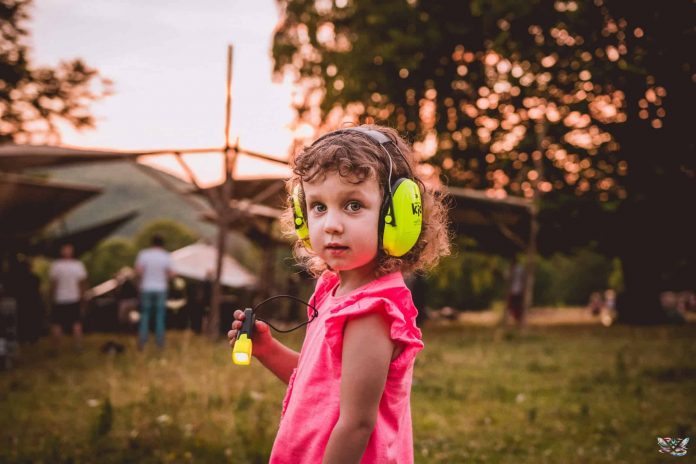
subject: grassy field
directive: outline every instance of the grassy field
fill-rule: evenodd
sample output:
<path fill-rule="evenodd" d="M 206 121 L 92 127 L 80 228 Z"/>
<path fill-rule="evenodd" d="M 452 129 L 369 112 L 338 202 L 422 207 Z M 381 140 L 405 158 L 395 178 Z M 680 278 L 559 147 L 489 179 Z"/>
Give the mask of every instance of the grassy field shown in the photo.
<path fill-rule="evenodd" d="M 647 328 L 580 326 L 529 327 L 523 334 L 494 328 L 453 325 L 429 326 L 424 331 L 426 347 L 417 360 L 412 400 L 416 463 L 651 463 L 696 461 L 691 453 L 682 459 L 658 453 L 656 436 L 693 436 L 696 411 L 693 399 L 696 388 L 696 324 L 684 326 Z M 56 356 L 48 340 L 23 348 L 19 367 L 0 374 L 0 462 L 83 462 L 106 463 L 137 462 L 205 462 L 266 463 L 277 426 L 284 387 L 257 363 L 247 368 L 232 366 L 228 346 L 182 332 L 169 333 L 168 348 L 160 354 L 152 347 L 144 353 L 136 352 L 134 339 L 128 336 L 88 335 L 84 352 L 76 354 L 68 346 Z M 124 354 L 100 353 L 101 344 L 112 339 L 127 345 Z M 294 347 L 300 346 L 301 336 L 282 338 Z"/>

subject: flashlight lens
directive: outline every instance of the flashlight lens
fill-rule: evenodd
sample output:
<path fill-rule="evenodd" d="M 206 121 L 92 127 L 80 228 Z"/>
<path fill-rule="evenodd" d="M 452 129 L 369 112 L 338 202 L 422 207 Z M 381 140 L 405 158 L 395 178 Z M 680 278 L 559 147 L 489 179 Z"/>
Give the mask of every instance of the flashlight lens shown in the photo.
<path fill-rule="evenodd" d="M 248 338 L 246 334 L 241 334 L 239 339 L 236 342 L 233 349 L 232 357 L 234 364 L 239 365 L 249 365 L 251 361 L 252 345 L 252 341 Z"/>

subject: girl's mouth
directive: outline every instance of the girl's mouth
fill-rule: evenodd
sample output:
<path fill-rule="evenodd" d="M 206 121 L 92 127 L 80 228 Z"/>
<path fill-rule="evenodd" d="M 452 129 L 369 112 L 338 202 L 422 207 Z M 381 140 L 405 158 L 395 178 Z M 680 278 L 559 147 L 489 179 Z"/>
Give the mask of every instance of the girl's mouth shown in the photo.
<path fill-rule="evenodd" d="M 335 256 L 340 255 L 344 253 L 348 250 L 349 247 L 337 244 L 332 243 L 325 246 L 326 251 L 332 255 Z"/>

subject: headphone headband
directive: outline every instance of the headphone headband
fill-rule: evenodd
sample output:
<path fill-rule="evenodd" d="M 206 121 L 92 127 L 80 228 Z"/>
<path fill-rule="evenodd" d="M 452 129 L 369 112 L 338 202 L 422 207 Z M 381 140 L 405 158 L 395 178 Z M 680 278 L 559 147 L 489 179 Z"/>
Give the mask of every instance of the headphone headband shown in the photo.
<path fill-rule="evenodd" d="M 411 166 L 396 142 L 380 131 L 359 126 L 357 127 L 352 127 L 335 130 L 324 135 L 319 138 L 309 146 L 313 146 L 324 139 L 351 132 L 361 134 L 366 136 L 378 145 L 386 154 L 389 160 L 389 164 L 387 167 L 389 170 L 388 174 L 389 176 L 388 185 L 391 186 L 391 177 L 393 165 L 392 155 L 387 149 L 385 145 L 391 143 L 404 161 L 410 178 L 415 179 Z"/>
<path fill-rule="evenodd" d="M 379 145 L 383 145 L 387 143 L 395 143 L 390 138 L 381 132 L 376 130 L 359 127 L 350 127 L 336 130 L 323 135 L 318 139 L 312 143 L 312 147 L 322 140 L 336 135 L 344 134 L 350 132 L 354 132 L 363 134 L 367 136 Z"/>

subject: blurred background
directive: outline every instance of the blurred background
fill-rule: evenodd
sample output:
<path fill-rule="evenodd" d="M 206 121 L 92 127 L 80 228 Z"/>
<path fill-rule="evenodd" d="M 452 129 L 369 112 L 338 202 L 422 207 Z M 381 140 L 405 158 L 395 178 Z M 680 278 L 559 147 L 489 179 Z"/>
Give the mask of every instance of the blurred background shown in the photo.
<path fill-rule="evenodd" d="M 433 272 L 408 278 L 427 346 L 417 365 L 413 399 L 416 462 L 659 462 L 656 437 L 686 437 L 693 431 L 694 410 L 687 396 L 696 386 L 693 340 L 696 303 L 696 231 L 691 218 L 696 197 L 696 156 L 692 134 L 696 64 L 693 56 L 696 6 L 688 0 L 645 5 L 621 0 L 567 1 L 294 0 L 171 2 L 32 0 L 0 0 L 0 360 L 0 440 L 0 459 L 9 462 L 91 462 L 106 455 L 115 462 L 266 462 L 272 442 L 283 388 L 257 366 L 244 371 L 231 367 L 223 341 L 233 310 L 282 292 L 309 298 L 315 282 L 294 264 L 288 239 L 281 235 L 276 221 L 285 204 L 284 183 L 293 154 L 324 132 L 349 124 L 383 124 L 395 128 L 417 149 L 420 177 L 449 200 L 454 250 Z M 133 270 L 136 255 L 155 235 L 163 236 L 176 266 L 167 304 L 168 349 L 136 351 L 135 334 L 140 312 Z M 58 349 L 50 336 L 50 267 L 64 243 L 71 243 L 87 274 L 82 322 L 86 336 L 82 350 Z M 301 306 L 283 301 L 264 314 L 289 326 L 306 317 Z M 299 348 L 301 335 L 286 341 Z"/>

